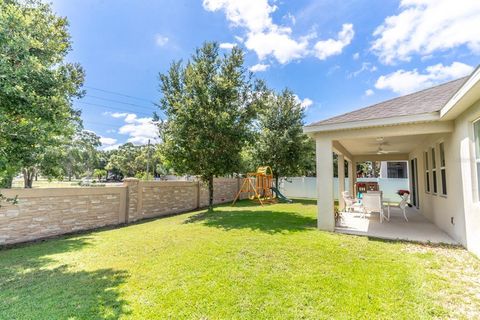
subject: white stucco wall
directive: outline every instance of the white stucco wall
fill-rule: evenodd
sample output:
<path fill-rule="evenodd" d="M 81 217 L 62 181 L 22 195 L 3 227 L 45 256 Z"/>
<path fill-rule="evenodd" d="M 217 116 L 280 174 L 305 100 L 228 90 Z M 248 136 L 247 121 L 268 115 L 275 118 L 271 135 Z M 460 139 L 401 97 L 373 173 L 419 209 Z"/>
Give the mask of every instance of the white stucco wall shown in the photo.
<path fill-rule="evenodd" d="M 417 158 L 418 168 L 418 186 L 420 210 L 422 214 L 455 239 L 466 246 L 464 210 L 463 205 L 463 194 L 461 186 L 460 156 L 456 149 L 456 142 L 455 133 L 450 134 L 438 135 L 432 136 L 425 140 L 410 154 L 410 159 Z M 430 166 L 431 169 L 431 147 L 436 147 L 436 153 L 438 194 L 434 194 L 431 186 L 430 194 L 426 192 L 425 180 L 425 173 L 424 152 L 428 150 Z M 438 148 L 440 142 L 444 142 L 445 152 L 447 191 L 447 196 L 440 195 L 441 183 L 439 166 L 440 162 Z M 430 177 L 430 184 L 432 187 L 432 177 Z M 453 224 L 450 222 L 453 216 Z"/>
<path fill-rule="evenodd" d="M 474 149 L 473 143 L 474 139 L 472 122 L 480 118 L 480 103 L 476 103 L 456 119 L 454 130 L 451 134 L 433 135 L 423 141 L 410 155 L 410 159 L 417 158 L 418 164 L 420 211 L 439 227 L 474 253 L 480 256 L 480 205 L 478 201 Z M 431 158 L 430 148 L 435 146 L 436 152 L 438 195 L 433 194 L 433 187 L 430 193 L 426 193 L 425 188 L 424 152 L 428 151 Z M 441 186 L 440 165 L 440 157 L 438 143 L 444 142 L 445 151 L 447 190 L 447 196 L 440 195 Z M 432 185 L 432 177 L 429 181 Z"/>
<path fill-rule="evenodd" d="M 461 169 L 461 185 L 463 193 L 463 205 L 465 212 L 465 228 L 467 244 L 468 249 L 480 256 L 480 204 L 478 195 L 477 180 L 477 172 L 475 162 L 475 152 L 473 126 L 472 123 L 480 118 L 480 102 L 477 102 L 465 112 L 458 117 L 455 122 L 455 132 L 454 139 L 457 143 L 455 152 L 459 154 L 460 165 Z"/>

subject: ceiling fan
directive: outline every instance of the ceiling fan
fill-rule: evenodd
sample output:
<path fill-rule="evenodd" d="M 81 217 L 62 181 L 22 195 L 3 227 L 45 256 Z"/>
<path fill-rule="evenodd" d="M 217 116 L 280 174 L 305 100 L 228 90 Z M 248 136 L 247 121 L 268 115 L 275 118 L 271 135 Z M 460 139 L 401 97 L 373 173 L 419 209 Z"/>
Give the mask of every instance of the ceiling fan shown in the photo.
<path fill-rule="evenodd" d="M 383 146 L 388 145 L 388 143 L 380 142 L 378 145 L 377 151 L 376 152 L 372 152 L 372 154 L 382 155 L 385 154 L 393 153 L 397 153 L 400 151 L 396 150 L 384 150 Z"/>

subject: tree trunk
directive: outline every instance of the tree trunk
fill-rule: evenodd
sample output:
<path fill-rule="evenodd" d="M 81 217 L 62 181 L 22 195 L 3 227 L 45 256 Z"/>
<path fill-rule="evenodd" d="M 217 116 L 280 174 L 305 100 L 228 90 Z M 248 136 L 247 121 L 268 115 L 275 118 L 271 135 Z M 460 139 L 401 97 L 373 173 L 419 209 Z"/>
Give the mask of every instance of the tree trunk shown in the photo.
<path fill-rule="evenodd" d="M 21 171 L 23 171 L 24 183 L 24 188 L 32 188 L 34 176 L 35 174 L 35 169 L 33 168 L 25 168 Z"/>
<path fill-rule="evenodd" d="M 213 190 L 214 192 L 213 183 L 213 176 L 211 176 L 208 178 L 208 182 L 209 200 L 209 211 L 213 210 Z"/>
<path fill-rule="evenodd" d="M 275 175 L 275 186 L 278 190 L 279 186 L 279 179 L 278 175 Z"/>

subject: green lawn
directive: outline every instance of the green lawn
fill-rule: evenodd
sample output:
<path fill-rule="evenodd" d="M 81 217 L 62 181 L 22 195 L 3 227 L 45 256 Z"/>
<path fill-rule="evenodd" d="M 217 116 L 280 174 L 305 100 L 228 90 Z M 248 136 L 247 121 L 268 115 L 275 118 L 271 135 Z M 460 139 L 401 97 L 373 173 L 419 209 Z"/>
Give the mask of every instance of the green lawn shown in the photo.
<path fill-rule="evenodd" d="M 387 242 L 366 238 L 316 231 L 316 207 L 313 201 L 299 200 L 292 204 L 278 204 L 261 207 L 249 202 L 241 202 L 236 207 L 218 206 L 212 214 L 202 211 L 141 223 L 118 229 L 93 232 L 0 251 L 0 319 L 112 319 L 123 318 L 146 319 L 397 319 L 460 318 L 480 318 L 480 261 L 462 249 L 453 247 L 433 247 L 397 242 Z"/>

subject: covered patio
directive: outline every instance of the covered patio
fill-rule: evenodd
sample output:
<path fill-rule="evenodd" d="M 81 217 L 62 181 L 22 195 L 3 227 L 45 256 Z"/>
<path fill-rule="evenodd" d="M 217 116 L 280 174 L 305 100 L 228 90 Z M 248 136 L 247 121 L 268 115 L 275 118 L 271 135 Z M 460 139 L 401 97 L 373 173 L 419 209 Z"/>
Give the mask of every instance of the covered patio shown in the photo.
<path fill-rule="evenodd" d="M 415 151 L 425 143 L 436 139 L 442 134 L 451 132 L 452 126 L 448 123 L 426 123 L 420 126 L 406 124 L 402 125 L 377 127 L 348 130 L 318 132 L 315 134 L 317 162 L 318 228 L 337 232 L 381 238 L 437 243 L 456 244 L 456 242 L 423 214 L 419 193 L 419 182 L 418 175 L 423 173 L 423 159 L 418 159 Z M 366 215 L 358 213 L 346 212 L 343 197 L 339 197 L 340 218 L 336 222 L 334 216 L 333 185 L 333 165 L 332 152 L 337 155 L 339 164 L 347 162 L 347 172 L 343 165 L 338 165 L 338 195 L 347 190 L 351 196 L 357 196 L 356 183 L 356 171 L 357 163 L 368 161 L 408 161 L 408 171 L 410 198 L 411 207 L 407 207 L 406 211 L 408 222 L 404 219 L 402 211 L 396 206 L 401 200 L 400 196 L 387 199 L 383 198 L 383 203 L 390 203 L 391 220 L 381 222 L 378 212 Z M 347 188 L 344 182 L 347 173 L 350 182 Z"/>
<path fill-rule="evenodd" d="M 478 67 L 471 75 L 381 102 L 307 125 L 304 130 L 316 143 L 316 170 L 318 214 L 318 228 L 323 230 L 354 233 L 384 238 L 451 243 L 450 239 L 445 239 L 444 233 L 460 244 L 478 255 L 480 251 L 480 137 L 480 68 Z M 348 160 L 348 169 L 339 166 L 339 195 L 346 187 L 344 182 L 345 171 L 349 172 L 348 190 L 351 195 L 344 195 L 350 207 L 356 201 L 348 196 L 356 197 L 354 169 L 358 161 L 408 161 L 408 179 L 403 178 L 403 186 L 409 189 L 412 207 L 407 208 L 406 215 L 411 217 L 408 222 L 392 219 L 381 224 L 374 216 L 362 221 L 345 214 L 343 222 L 336 225 L 334 201 L 333 168 L 332 152 L 336 153 L 340 161 Z M 381 209 L 382 195 L 367 192 L 362 200 L 371 208 Z M 391 188 L 384 194 L 406 193 Z M 340 196 L 339 208 L 344 211 L 345 205 Z M 358 190 L 373 189 L 368 186 L 358 185 Z M 406 172 L 402 163 L 397 172 Z"/>
<path fill-rule="evenodd" d="M 417 209 L 407 208 L 408 223 L 404 218 L 403 214 L 399 208 L 391 208 L 391 216 L 389 222 L 380 223 L 378 215 L 369 215 L 365 218 L 361 217 L 358 213 L 343 212 L 340 219 L 336 222 L 335 231 L 341 233 L 351 234 L 391 240 L 403 240 L 427 243 L 457 244 L 458 243 L 419 213 Z"/>

